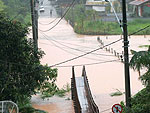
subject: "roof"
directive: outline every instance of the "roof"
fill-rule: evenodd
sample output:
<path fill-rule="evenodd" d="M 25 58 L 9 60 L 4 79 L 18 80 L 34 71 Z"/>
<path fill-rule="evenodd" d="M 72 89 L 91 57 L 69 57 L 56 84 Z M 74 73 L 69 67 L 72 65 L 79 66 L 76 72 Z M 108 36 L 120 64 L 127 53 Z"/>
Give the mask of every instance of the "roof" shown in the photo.
<path fill-rule="evenodd" d="M 103 1 L 97 1 L 95 2 L 86 2 L 86 5 L 88 6 L 92 6 L 101 5 L 99 6 L 104 5 L 107 3 Z"/>
<path fill-rule="evenodd" d="M 139 6 L 137 5 L 141 5 L 145 3 L 150 2 L 150 0 L 135 0 L 131 2 L 128 4 Z"/>

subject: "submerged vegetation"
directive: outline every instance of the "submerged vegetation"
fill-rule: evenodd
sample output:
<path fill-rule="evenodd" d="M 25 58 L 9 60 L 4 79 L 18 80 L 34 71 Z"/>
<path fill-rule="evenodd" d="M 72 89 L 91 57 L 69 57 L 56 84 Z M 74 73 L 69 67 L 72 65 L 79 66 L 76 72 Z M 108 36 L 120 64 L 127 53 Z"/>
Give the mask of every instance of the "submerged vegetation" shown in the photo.
<path fill-rule="evenodd" d="M 52 88 L 51 84 L 50 86 L 48 82 L 47 84 L 44 88 L 44 90 L 42 90 L 41 97 L 43 99 L 51 97 L 55 95 L 60 96 L 58 97 L 63 97 L 67 94 L 66 93 L 70 92 L 71 89 L 69 83 L 67 83 L 67 84 L 62 87 L 64 88 L 61 88 L 61 89 L 56 86 L 55 87 L 53 86 Z"/>

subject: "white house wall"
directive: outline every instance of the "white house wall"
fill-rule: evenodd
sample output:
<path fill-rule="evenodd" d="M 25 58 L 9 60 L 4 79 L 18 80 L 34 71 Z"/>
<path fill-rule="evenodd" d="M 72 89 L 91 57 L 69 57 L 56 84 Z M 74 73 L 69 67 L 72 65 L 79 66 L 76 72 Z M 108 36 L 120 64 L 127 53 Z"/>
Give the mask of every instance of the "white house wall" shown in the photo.
<path fill-rule="evenodd" d="M 101 12 L 105 11 L 105 7 L 95 6 L 93 6 L 93 9 L 99 12 Z"/>

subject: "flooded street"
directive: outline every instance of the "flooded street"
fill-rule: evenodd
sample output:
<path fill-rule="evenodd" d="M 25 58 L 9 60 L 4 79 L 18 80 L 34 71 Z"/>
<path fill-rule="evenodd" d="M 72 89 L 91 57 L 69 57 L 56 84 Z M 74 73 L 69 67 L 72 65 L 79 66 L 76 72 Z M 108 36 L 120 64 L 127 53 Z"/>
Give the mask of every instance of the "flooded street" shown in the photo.
<path fill-rule="evenodd" d="M 96 40 L 98 36 L 93 36 L 79 35 L 74 32 L 72 27 L 64 20 L 63 20 L 55 27 L 47 32 L 42 32 L 49 29 L 57 23 L 60 18 L 56 19 L 56 21 L 49 25 L 40 25 L 42 24 L 49 23 L 55 19 L 56 17 L 55 13 L 50 18 L 48 15 L 48 11 L 40 15 L 39 20 L 40 24 L 39 25 L 39 46 L 45 53 L 45 55 L 42 60 L 41 59 L 42 64 L 47 64 L 51 66 L 55 65 L 54 68 L 58 68 L 58 72 L 57 85 L 60 87 L 68 83 L 71 84 L 72 70 L 71 72 L 72 66 L 75 66 L 75 72 L 76 76 L 81 76 L 82 70 L 82 66 L 85 65 L 89 82 L 90 87 L 93 95 L 93 97 L 101 112 L 106 113 L 110 113 L 112 105 L 120 102 L 125 100 L 125 95 L 115 97 L 111 97 L 110 94 L 117 91 L 116 89 L 120 90 L 121 92 L 125 92 L 124 79 L 124 64 L 120 62 L 120 60 L 114 54 L 109 52 L 104 49 L 100 49 L 90 54 L 78 58 L 74 60 L 69 60 L 71 59 L 91 51 L 100 47 L 101 47 L 100 43 Z M 70 93 L 65 98 L 53 97 L 48 100 L 43 101 L 37 95 L 32 98 L 33 107 L 45 110 L 50 113 L 73 113 L 73 106 L 71 100 L 66 100 L 66 98 L 70 97 Z M 131 36 L 129 40 L 130 41 L 129 45 L 130 45 L 129 49 L 137 50 L 146 50 L 146 48 L 139 48 L 140 45 L 144 45 L 149 44 L 150 36 L 146 36 L 146 38 L 143 36 Z M 136 93 L 143 88 L 142 84 L 138 79 L 138 73 L 130 69 L 131 85 L 131 89 L 132 95 Z M 121 38 L 121 36 L 107 36 L 99 36 L 102 41 L 103 39 L 104 45 L 106 45 Z M 111 48 L 121 54 L 123 50 L 122 46 L 123 46 L 122 40 L 107 47 Z M 60 65 L 56 64 L 60 63 Z M 56 11 L 53 9 L 54 12 Z"/>

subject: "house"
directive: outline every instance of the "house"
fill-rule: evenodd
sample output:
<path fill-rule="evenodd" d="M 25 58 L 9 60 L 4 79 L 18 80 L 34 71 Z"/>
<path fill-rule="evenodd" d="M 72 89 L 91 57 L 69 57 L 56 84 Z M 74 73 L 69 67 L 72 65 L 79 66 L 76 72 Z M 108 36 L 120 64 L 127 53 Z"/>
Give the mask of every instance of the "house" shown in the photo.
<path fill-rule="evenodd" d="M 90 0 L 86 1 L 85 7 L 86 5 L 86 10 L 91 10 L 92 9 L 98 12 L 105 12 L 106 3 L 105 0 L 93 1 L 95 0 Z"/>
<path fill-rule="evenodd" d="M 104 13 L 109 13 L 109 12 L 113 13 L 113 9 L 114 8 L 116 12 L 120 12 L 121 6 L 120 2 L 118 1 L 120 0 L 88 0 L 86 1 L 86 5 L 85 5 L 87 10 L 93 9 L 94 10 L 101 13 L 103 12 Z M 113 6 L 113 8 L 111 7 Z"/>
<path fill-rule="evenodd" d="M 129 3 L 129 4 L 134 6 L 133 8 L 133 12 L 137 15 L 136 16 L 144 17 L 142 16 L 150 16 L 150 0 L 135 0 Z"/>

